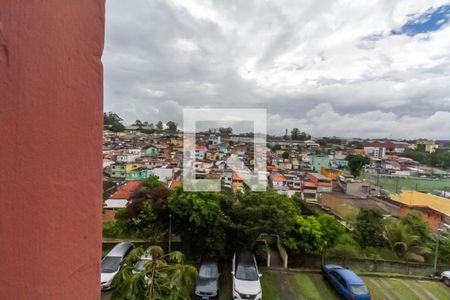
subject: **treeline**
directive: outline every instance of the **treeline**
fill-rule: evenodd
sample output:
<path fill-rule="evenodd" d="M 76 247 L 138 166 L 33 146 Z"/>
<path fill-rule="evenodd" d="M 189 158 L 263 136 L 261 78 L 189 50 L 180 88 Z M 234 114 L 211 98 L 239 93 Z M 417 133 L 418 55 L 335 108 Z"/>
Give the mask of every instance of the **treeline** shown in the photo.
<path fill-rule="evenodd" d="M 173 133 L 178 132 L 178 124 L 172 121 L 169 121 L 165 123 L 159 120 L 156 124 L 150 123 L 147 121 L 136 120 L 131 126 L 136 126 L 139 131 L 149 134 L 157 132 L 164 132 Z M 104 128 L 110 130 L 114 132 L 121 132 L 125 130 L 125 126 L 123 124 L 123 120 L 120 116 L 115 113 L 111 112 L 104 112 Z"/>
<path fill-rule="evenodd" d="M 346 221 L 353 230 L 349 231 L 333 216 L 313 209 L 297 196 L 291 197 L 279 194 L 274 190 L 270 189 L 265 192 L 255 192 L 248 190 L 236 194 L 230 191 L 216 192 L 184 192 L 182 187 L 170 190 L 155 177 L 150 177 L 145 183 L 143 188 L 134 195 L 126 208 L 117 212 L 116 221 L 104 224 L 104 235 L 108 237 L 141 238 L 154 242 L 168 239 L 168 227 L 171 220 L 173 233 L 181 238 L 185 254 L 201 253 L 205 250 L 213 250 L 222 256 L 228 257 L 237 249 L 250 248 L 261 233 L 278 235 L 289 253 L 295 257 L 307 254 L 416 261 L 432 261 L 435 241 L 426 222 L 422 220 L 419 214 L 412 213 L 400 218 L 385 218 L 375 211 L 363 210 L 356 216 Z M 440 262 L 450 262 L 450 239 L 441 240 L 440 255 Z"/>
<path fill-rule="evenodd" d="M 408 149 L 400 155 L 410 158 L 422 164 L 444 169 L 450 169 L 450 151 L 444 151 L 446 150 L 439 151 L 439 150 L 432 153 L 425 152 L 418 150 Z"/>

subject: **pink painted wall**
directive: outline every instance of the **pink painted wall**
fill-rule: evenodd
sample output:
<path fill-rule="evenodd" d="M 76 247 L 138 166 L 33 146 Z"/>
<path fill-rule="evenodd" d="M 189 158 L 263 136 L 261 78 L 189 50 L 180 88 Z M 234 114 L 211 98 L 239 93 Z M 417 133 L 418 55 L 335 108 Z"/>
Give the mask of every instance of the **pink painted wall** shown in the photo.
<path fill-rule="evenodd" d="M 99 299 L 99 276 L 101 253 L 102 148 L 103 75 L 101 59 L 104 40 L 104 0 L 87 0 L 65 1 L 0 0 L 0 219 L 0 299 Z"/>

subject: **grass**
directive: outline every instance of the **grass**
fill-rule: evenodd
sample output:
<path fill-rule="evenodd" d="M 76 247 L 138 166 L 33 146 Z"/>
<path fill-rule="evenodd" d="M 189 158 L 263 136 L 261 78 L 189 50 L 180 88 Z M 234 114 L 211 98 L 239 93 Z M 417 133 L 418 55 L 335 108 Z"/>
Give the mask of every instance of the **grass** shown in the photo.
<path fill-rule="evenodd" d="M 321 274 L 311 273 L 289 272 L 284 272 L 269 270 L 264 270 L 261 282 L 263 289 L 263 296 L 264 300 L 287 300 L 298 299 L 302 300 L 329 299 L 338 299 L 338 295 L 330 284 L 322 278 Z M 374 299 L 423 300 L 427 299 L 434 300 L 450 300 L 450 288 L 446 287 L 442 282 L 417 280 L 413 279 L 383 278 L 378 277 L 362 276 L 361 278 L 365 281 L 371 292 Z"/>
<path fill-rule="evenodd" d="M 400 178 L 381 176 L 365 174 L 362 177 L 369 180 L 374 184 L 376 184 L 384 189 L 393 193 L 400 192 L 403 190 L 415 190 L 424 192 L 429 193 L 436 193 L 437 190 L 443 190 L 446 188 L 450 191 L 450 179 L 435 180 L 423 178 Z"/>
<path fill-rule="evenodd" d="M 264 300 L 302 300 L 339 299 L 338 295 L 330 284 L 322 278 L 322 274 L 312 273 L 288 272 L 269 270 L 264 270 L 261 282 Z M 450 288 L 445 286 L 442 282 L 436 281 L 409 279 L 385 278 L 365 276 L 360 276 L 370 289 L 372 295 L 372 299 L 379 300 L 387 299 L 392 300 L 450 300 Z M 228 300 L 232 299 L 231 288 L 232 284 L 229 269 L 223 271 L 221 278 L 220 289 L 220 300 Z M 102 300 L 108 300 L 111 293 L 102 293 Z"/>

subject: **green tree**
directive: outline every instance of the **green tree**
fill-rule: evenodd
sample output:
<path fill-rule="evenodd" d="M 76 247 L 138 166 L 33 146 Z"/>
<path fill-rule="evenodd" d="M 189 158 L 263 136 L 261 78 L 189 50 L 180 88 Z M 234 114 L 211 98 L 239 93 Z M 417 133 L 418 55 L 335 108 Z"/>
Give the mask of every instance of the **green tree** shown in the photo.
<path fill-rule="evenodd" d="M 386 238 L 392 251 L 394 251 L 398 257 L 409 261 L 424 262 L 425 260 L 424 256 L 432 253 L 432 250 L 424 245 L 423 241 L 420 240 L 420 236 L 412 233 L 409 227 L 398 220 L 391 220 L 386 227 Z"/>
<path fill-rule="evenodd" d="M 125 126 L 122 123 L 123 119 L 116 114 L 112 112 L 107 112 L 109 113 L 104 113 L 104 126 L 105 128 L 115 132 L 120 132 L 124 130 L 125 130 Z"/>
<path fill-rule="evenodd" d="M 334 216 L 327 214 L 322 214 L 317 218 L 319 222 L 321 225 L 321 229 L 323 233 L 323 238 L 325 239 L 326 243 L 326 249 L 330 248 L 334 246 L 337 240 L 345 231 L 345 229 L 343 225 L 338 222 Z"/>
<path fill-rule="evenodd" d="M 135 126 L 136 126 L 140 128 L 143 127 L 143 123 L 139 120 L 136 120 L 134 124 L 132 125 Z"/>
<path fill-rule="evenodd" d="M 157 186 L 162 185 L 163 185 L 163 183 L 159 181 L 159 177 L 155 175 L 150 175 L 145 181 L 143 185 L 145 188 L 150 189 L 151 189 Z"/>
<path fill-rule="evenodd" d="M 114 290 L 111 297 L 112 300 L 127 300 L 140 299 L 145 300 L 164 299 L 171 300 L 182 299 L 189 300 L 195 286 L 196 275 L 197 269 L 193 266 L 185 263 L 184 255 L 180 252 L 176 251 L 166 254 L 159 246 L 152 246 L 144 252 L 142 248 L 136 248 L 123 260 L 121 269 L 115 277 L 113 281 Z M 151 260 L 146 263 L 145 268 L 142 272 L 133 273 L 133 267 L 142 255 L 150 256 Z"/>
<path fill-rule="evenodd" d="M 181 236 L 185 249 L 189 253 L 193 247 L 195 249 L 209 248 L 220 249 L 224 247 L 225 239 L 225 225 L 226 217 L 223 213 L 221 207 L 221 202 L 224 196 L 224 193 L 206 192 L 184 192 L 181 186 L 172 191 L 169 200 L 169 210 L 173 216 L 175 231 Z"/>
<path fill-rule="evenodd" d="M 297 128 L 293 128 L 291 131 L 291 139 L 294 140 L 298 140 L 300 135 L 300 130 Z"/>
<path fill-rule="evenodd" d="M 385 241 L 383 234 L 384 234 L 384 227 L 383 216 L 379 212 L 372 210 L 361 210 L 358 214 L 356 218 L 356 224 L 354 232 L 355 238 L 356 240 L 362 248 L 371 247 L 381 247 L 384 245 Z"/>
<path fill-rule="evenodd" d="M 289 157 L 289 153 L 285 151 L 285 152 L 282 153 L 282 158 L 284 159 L 288 159 Z"/>
<path fill-rule="evenodd" d="M 227 136 L 233 135 L 232 134 L 232 128 L 230 127 L 221 127 L 217 130 L 219 130 L 220 135 Z"/>
<path fill-rule="evenodd" d="M 290 236 L 295 224 L 295 218 L 300 212 L 293 199 L 287 196 L 278 194 L 274 189 L 269 189 L 265 192 L 254 192 L 250 190 L 238 194 L 233 198 L 225 198 L 222 206 L 229 220 L 227 240 L 229 249 L 235 249 L 241 247 L 249 247 L 261 233 L 280 235 L 281 240 L 284 240 Z"/>
<path fill-rule="evenodd" d="M 178 124 L 172 121 L 168 121 L 166 124 L 167 130 L 168 132 L 172 132 L 172 133 L 177 131 Z"/>
<path fill-rule="evenodd" d="M 295 222 L 294 229 L 290 237 L 286 241 L 284 245 L 295 252 L 306 253 L 318 254 L 322 254 L 326 248 L 327 244 L 320 222 L 318 221 L 316 217 L 312 216 L 305 217 L 301 216 L 295 216 Z"/>
<path fill-rule="evenodd" d="M 424 242 L 430 242 L 431 240 L 430 229 L 428 223 L 422 219 L 420 213 L 416 211 L 412 211 L 406 215 L 401 218 L 400 219 L 400 223 L 408 227 L 411 232 L 418 236 L 419 236 L 420 240 Z"/>
<path fill-rule="evenodd" d="M 351 154 L 346 157 L 346 159 L 348 162 L 348 166 L 351 174 L 356 178 L 360 175 L 362 168 L 366 165 L 370 163 L 370 160 L 368 156 L 362 155 L 357 155 Z"/>
<path fill-rule="evenodd" d="M 160 131 L 164 130 L 163 129 L 163 125 L 162 121 L 158 121 L 156 125 L 156 129 Z"/>

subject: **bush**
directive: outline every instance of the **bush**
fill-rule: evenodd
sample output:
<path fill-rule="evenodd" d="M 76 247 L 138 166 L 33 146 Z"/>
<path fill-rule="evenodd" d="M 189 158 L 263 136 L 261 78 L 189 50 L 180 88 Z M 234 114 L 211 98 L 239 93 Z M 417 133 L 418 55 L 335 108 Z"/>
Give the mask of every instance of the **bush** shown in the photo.
<path fill-rule="evenodd" d="M 117 225 L 116 221 L 110 221 L 108 222 L 104 222 L 103 225 L 103 237 L 114 238 L 118 238 L 122 237 L 122 232 L 118 225 Z"/>

